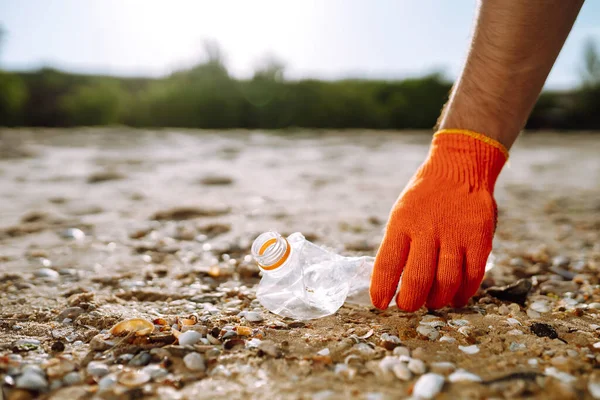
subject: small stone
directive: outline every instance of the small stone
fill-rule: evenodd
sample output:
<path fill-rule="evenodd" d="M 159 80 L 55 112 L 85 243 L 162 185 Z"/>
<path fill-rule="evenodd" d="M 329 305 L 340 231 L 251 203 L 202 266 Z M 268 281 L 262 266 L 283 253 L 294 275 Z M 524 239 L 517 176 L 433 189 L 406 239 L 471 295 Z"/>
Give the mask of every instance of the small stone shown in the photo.
<path fill-rule="evenodd" d="M 28 371 L 16 378 L 15 385 L 18 388 L 36 391 L 42 391 L 48 389 L 48 383 L 44 376 L 32 371 Z"/>
<path fill-rule="evenodd" d="M 123 385 L 129 387 L 137 387 L 142 385 L 146 383 L 151 379 L 150 375 L 146 372 L 142 370 L 126 370 L 121 372 L 118 376 L 118 382 Z"/>
<path fill-rule="evenodd" d="M 134 357 L 129 361 L 128 365 L 133 366 L 145 366 L 149 364 L 152 358 L 152 356 L 147 352 L 141 352 Z"/>
<path fill-rule="evenodd" d="M 105 364 L 101 362 L 95 361 L 91 361 L 87 366 L 87 373 L 92 376 L 97 377 L 102 377 L 108 374 L 109 372 L 109 367 Z"/>
<path fill-rule="evenodd" d="M 550 311 L 551 309 L 547 302 L 548 301 L 536 301 L 531 304 L 530 304 L 529 308 L 534 311 L 541 313 L 545 313 Z"/>
<path fill-rule="evenodd" d="M 518 329 L 514 329 L 509 331 L 508 330 L 507 335 L 522 335 L 524 334 L 523 331 L 522 331 Z"/>
<path fill-rule="evenodd" d="M 316 354 L 320 356 L 328 356 L 330 355 L 330 351 L 329 348 L 325 348 L 316 353 Z"/>
<path fill-rule="evenodd" d="M 595 302 L 588 304 L 588 308 L 594 309 L 596 310 L 600 310 L 600 303 L 596 302 Z"/>
<path fill-rule="evenodd" d="M 555 257 L 552 260 L 552 266 L 555 267 L 562 268 L 566 267 L 570 264 L 570 260 L 567 256 L 560 255 Z"/>
<path fill-rule="evenodd" d="M 393 366 L 392 369 L 393 374 L 399 379 L 405 381 L 409 381 L 412 377 L 412 373 L 407 366 L 403 363 L 398 363 Z"/>
<path fill-rule="evenodd" d="M 475 354 L 479 352 L 480 350 L 478 346 L 476 345 L 464 346 L 460 346 L 459 344 L 458 348 L 462 351 L 467 354 Z"/>
<path fill-rule="evenodd" d="M 600 349 L 600 342 L 597 342 L 593 344 L 593 347 L 597 349 Z"/>
<path fill-rule="evenodd" d="M 410 349 L 406 347 L 400 346 L 399 346 L 395 348 L 394 349 L 392 353 L 396 356 L 400 356 L 404 355 L 405 356 L 410 357 Z"/>
<path fill-rule="evenodd" d="M 482 380 L 479 376 L 469 372 L 463 369 L 459 369 L 449 375 L 448 380 L 451 382 L 467 381 L 474 382 L 481 382 Z"/>
<path fill-rule="evenodd" d="M 258 348 L 262 341 L 260 339 L 256 338 L 253 338 L 246 342 L 246 347 L 249 348 Z"/>
<path fill-rule="evenodd" d="M 82 382 L 82 378 L 79 372 L 74 371 L 66 374 L 63 378 L 63 383 L 68 386 L 74 385 L 78 384 Z"/>
<path fill-rule="evenodd" d="M 169 374 L 168 370 L 167 370 L 159 365 L 155 364 L 153 364 L 145 367 L 141 370 L 143 371 L 149 375 L 153 379 L 159 379 L 164 377 L 168 375 Z"/>
<path fill-rule="evenodd" d="M 416 330 L 419 334 L 426 337 L 430 340 L 433 341 L 437 339 L 440 335 L 440 333 L 434 328 L 430 326 L 426 325 L 419 325 Z"/>
<path fill-rule="evenodd" d="M 599 374 L 596 372 L 590 375 L 587 387 L 590 394 L 594 399 L 600 399 L 600 378 Z"/>
<path fill-rule="evenodd" d="M 551 339 L 555 339 L 558 338 L 558 334 L 554 328 L 551 325 L 543 323 L 533 323 L 530 327 L 531 331 L 536 335 L 539 337 L 547 337 Z"/>
<path fill-rule="evenodd" d="M 528 279 L 521 279 L 516 282 L 512 284 L 501 287 L 491 287 L 486 290 L 486 293 L 501 300 L 509 301 L 515 303 L 520 304 L 524 304 L 528 294 L 532 287 L 532 282 Z"/>
<path fill-rule="evenodd" d="M 510 325 L 515 326 L 517 325 L 520 326 L 522 325 L 521 322 L 514 318 L 509 318 L 505 321 Z"/>
<path fill-rule="evenodd" d="M 509 347 L 509 350 L 513 352 L 518 351 L 524 350 L 526 349 L 526 345 L 522 343 L 512 342 Z"/>
<path fill-rule="evenodd" d="M 387 356 L 386 355 L 379 363 L 379 367 L 383 372 L 391 371 L 394 366 L 402 363 L 397 357 Z"/>
<path fill-rule="evenodd" d="M 59 273 L 56 271 L 49 268 L 42 268 L 34 272 L 34 275 L 39 278 L 46 280 L 49 280 L 54 281 L 59 279 Z"/>
<path fill-rule="evenodd" d="M 245 317 L 247 321 L 254 322 L 260 322 L 264 320 L 264 318 L 259 312 L 251 311 L 247 311 L 249 312 L 245 312 L 243 316 Z"/>
<path fill-rule="evenodd" d="M 109 374 L 111 375 L 106 375 L 99 380 L 98 385 L 98 391 L 101 392 L 107 391 L 113 388 L 117 383 L 117 378 L 115 374 Z"/>
<path fill-rule="evenodd" d="M 569 349 L 566 351 L 567 355 L 567 356 L 572 357 L 578 357 L 579 353 L 575 350 L 573 349 Z"/>
<path fill-rule="evenodd" d="M 61 236 L 66 239 L 76 240 L 79 241 L 85 239 L 85 233 L 81 230 L 77 228 L 69 228 L 61 232 Z"/>
<path fill-rule="evenodd" d="M 192 345 L 196 344 L 202 338 L 202 334 L 198 332 L 192 330 L 188 330 L 188 331 L 181 333 L 178 338 L 179 344 L 183 346 Z"/>
<path fill-rule="evenodd" d="M 413 389 L 413 397 L 419 398 L 432 399 L 441 391 L 444 384 L 445 378 L 441 375 L 433 373 L 428 373 L 421 376 L 416 382 Z"/>
<path fill-rule="evenodd" d="M 206 367 L 203 356 L 200 353 L 193 352 L 186 355 L 183 359 L 185 366 L 189 369 L 195 371 L 205 371 Z"/>
<path fill-rule="evenodd" d="M 450 336 L 445 336 L 447 335 L 443 336 L 442 336 L 439 341 L 442 342 L 455 343 L 456 341 L 456 339 Z"/>
<path fill-rule="evenodd" d="M 532 358 L 528 360 L 528 363 L 529 365 L 534 367 L 539 365 L 539 360 L 534 358 Z"/>
<path fill-rule="evenodd" d="M 574 376 L 569 374 L 565 372 L 560 371 L 554 367 L 547 367 L 544 372 L 548 376 L 554 377 L 562 382 L 567 383 L 571 383 L 575 381 L 576 379 Z"/>
<path fill-rule="evenodd" d="M 425 373 L 426 371 L 426 366 L 424 362 L 418 359 L 411 359 L 408 363 L 407 368 L 412 372 L 417 375 L 421 375 Z"/>
<path fill-rule="evenodd" d="M 527 309 L 526 312 L 527 316 L 533 319 L 536 319 L 541 317 L 541 314 L 538 312 L 531 309 Z"/>

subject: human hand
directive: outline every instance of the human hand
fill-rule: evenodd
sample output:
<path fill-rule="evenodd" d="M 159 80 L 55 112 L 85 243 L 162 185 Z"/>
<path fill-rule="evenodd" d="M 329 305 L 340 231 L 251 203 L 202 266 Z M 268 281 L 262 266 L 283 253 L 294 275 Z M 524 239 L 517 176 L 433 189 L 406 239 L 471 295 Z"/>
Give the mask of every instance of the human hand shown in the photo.
<path fill-rule="evenodd" d="M 490 252 L 497 219 L 497 210 L 493 195 L 495 182 L 508 156 L 506 149 L 496 141 L 478 133 L 462 130 L 443 130 L 434 135 L 429 156 L 403 191 L 391 211 L 384 238 L 376 257 L 370 290 L 373 305 L 381 309 L 387 308 L 396 292 L 400 280 L 401 284 L 397 300 L 398 307 L 406 311 L 415 311 L 424 304 L 433 309 L 451 304 L 456 307 L 463 307 L 476 292 L 484 276 L 486 262 Z"/>

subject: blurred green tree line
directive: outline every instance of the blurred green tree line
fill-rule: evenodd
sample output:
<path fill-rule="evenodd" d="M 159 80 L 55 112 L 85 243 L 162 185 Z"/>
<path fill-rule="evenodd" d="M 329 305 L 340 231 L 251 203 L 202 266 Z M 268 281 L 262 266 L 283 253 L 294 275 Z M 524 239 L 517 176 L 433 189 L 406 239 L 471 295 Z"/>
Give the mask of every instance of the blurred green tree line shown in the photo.
<path fill-rule="evenodd" d="M 451 83 L 438 74 L 396 81 L 353 80 L 323 81 L 310 79 L 293 81 L 283 79 L 283 64 L 271 59 L 257 70 L 252 79 L 236 79 L 228 73 L 218 46 L 208 46 L 206 61 L 192 68 L 175 72 L 164 78 L 132 78 L 80 75 L 47 68 L 28 72 L 14 72 L 0 71 L 0 125 L 58 127 L 106 125 L 126 125 L 136 127 L 230 128 L 273 129 L 291 127 L 320 128 L 428 129 L 434 126 L 451 88 Z M 547 91 L 542 94 L 527 124 L 528 129 L 600 129 L 600 58 L 592 41 L 586 47 L 582 71 L 583 83 L 577 88 L 567 91 Z"/>

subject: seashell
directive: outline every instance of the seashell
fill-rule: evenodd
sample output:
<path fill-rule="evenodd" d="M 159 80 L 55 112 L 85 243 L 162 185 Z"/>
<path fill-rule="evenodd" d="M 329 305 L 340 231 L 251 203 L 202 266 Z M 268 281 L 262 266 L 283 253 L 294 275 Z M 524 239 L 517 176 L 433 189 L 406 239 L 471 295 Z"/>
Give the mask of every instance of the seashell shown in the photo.
<path fill-rule="evenodd" d="M 120 373 L 118 377 L 118 382 L 128 387 L 135 387 L 140 386 L 150 381 L 151 377 L 148 373 L 140 370 L 125 370 Z"/>
<path fill-rule="evenodd" d="M 135 333 L 136 336 L 146 336 L 151 334 L 154 330 L 154 325 L 149 321 L 142 319 L 137 318 L 135 319 L 131 319 L 119 322 L 111 328 L 109 332 L 114 336 L 122 336 L 122 335 Z"/>

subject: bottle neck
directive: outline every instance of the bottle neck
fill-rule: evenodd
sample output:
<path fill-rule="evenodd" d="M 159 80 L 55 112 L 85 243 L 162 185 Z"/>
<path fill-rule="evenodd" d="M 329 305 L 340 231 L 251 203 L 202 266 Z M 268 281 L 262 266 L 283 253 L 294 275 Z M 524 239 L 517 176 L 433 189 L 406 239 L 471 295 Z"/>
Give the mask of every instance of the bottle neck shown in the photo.
<path fill-rule="evenodd" d="M 265 232 L 258 237 L 254 242 L 251 249 L 252 255 L 260 268 L 264 271 L 272 271 L 277 269 L 285 263 L 289 257 L 291 251 L 291 247 L 288 241 L 277 232 Z"/>

